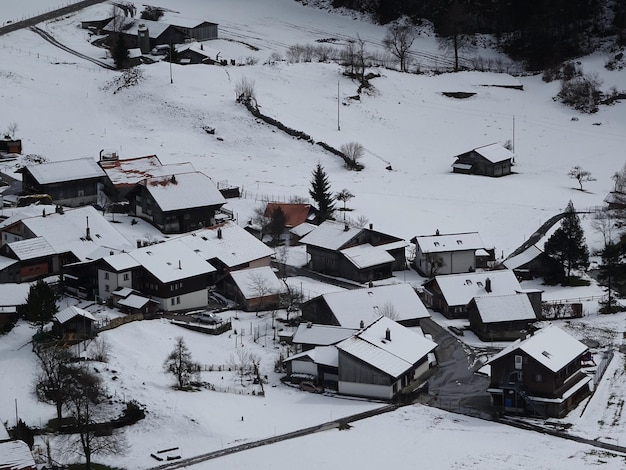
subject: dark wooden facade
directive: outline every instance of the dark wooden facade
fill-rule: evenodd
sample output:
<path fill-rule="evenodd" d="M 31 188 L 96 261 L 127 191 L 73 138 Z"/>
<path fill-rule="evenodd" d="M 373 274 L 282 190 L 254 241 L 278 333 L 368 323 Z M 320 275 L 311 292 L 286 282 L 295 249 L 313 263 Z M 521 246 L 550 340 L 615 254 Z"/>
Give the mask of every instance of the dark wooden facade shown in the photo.
<path fill-rule="evenodd" d="M 64 206 L 74 207 L 86 205 L 97 202 L 98 188 L 100 184 L 104 187 L 106 180 L 106 175 L 96 177 L 67 181 L 63 181 L 48 183 L 40 183 L 31 173 L 27 167 L 22 168 L 22 190 L 24 194 L 45 194 L 49 195 L 54 203 Z"/>
<path fill-rule="evenodd" d="M 55 336 L 62 337 L 68 336 L 74 339 L 89 338 L 93 336 L 93 321 L 90 319 L 80 315 L 77 315 L 63 323 L 61 323 L 55 320 L 52 327 L 52 332 Z"/>
<path fill-rule="evenodd" d="M 0 139 L 0 152 L 11 154 L 22 154 L 22 141 L 19 139 L 13 139 L 8 137 L 4 137 L 6 138 Z"/>
<path fill-rule="evenodd" d="M 475 150 L 472 150 L 456 156 L 457 159 L 453 165 L 453 172 L 457 173 L 481 175 L 493 177 L 501 177 L 512 173 L 512 161 L 509 159 L 497 162 L 492 162 L 483 156 Z"/>

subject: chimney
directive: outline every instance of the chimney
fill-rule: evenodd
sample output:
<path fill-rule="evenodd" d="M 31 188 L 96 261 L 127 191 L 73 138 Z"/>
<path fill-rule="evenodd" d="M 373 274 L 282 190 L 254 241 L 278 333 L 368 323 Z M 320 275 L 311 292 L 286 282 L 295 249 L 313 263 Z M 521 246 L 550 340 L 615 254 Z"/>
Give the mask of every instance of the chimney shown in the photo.
<path fill-rule="evenodd" d="M 308 321 L 310 322 L 308 322 L 307 321 L 306 328 L 311 328 L 312 326 L 312 322 Z"/>
<path fill-rule="evenodd" d="M 344 226 L 344 231 L 348 231 L 349 229 L 349 225 L 346 223 Z"/>
<path fill-rule="evenodd" d="M 42 213 L 42 217 L 46 217 L 46 212 L 45 208 L 43 208 Z"/>
<path fill-rule="evenodd" d="M 489 293 L 491 293 L 492 292 L 491 281 L 489 277 L 487 277 L 485 281 L 485 290 Z"/>
<path fill-rule="evenodd" d="M 438 236 L 440 235 L 439 229 L 436 229 L 435 235 Z"/>
<path fill-rule="evenodd" d="M 86 237 L 85 237 L 87 240 L 91 240 L 90 231 L 90 229 L 88 223 L 88 215 L 86 218 Z"/>
<path fill-rule="evenodd" d="M 369 229 L 372 230 L 373 230 L 373 225 L 371 222 L 369 225 Z"/>
<path fill-rule="evenodd" d="M 223 229 L 219 228 L 217 230 L 217 237 L 218 239 L 222 239 L 222 230 Z"/>
<path fill-rule="evenodd" d="M 362 319 L 360 322 L 360 329 L 363 329 L 364 327 L 364 322 Z"/>
<path fill-rule="evenodd" d="M 136 242 L 136 246 L 137 248 L 141 248 L 142 244 L 142 241 L 139 239 L 137 239 Z"/>
<path fill-rule="evenodd" d="M 179 258 L 178 269 L 181 270 L 182 270 L 182 264 L 180 259 Z"/>
<path fill-rule="evenodd" d="M 385 334 L 385 338 L 387 341 L 391 341 L 391 332 L 389 328 L 387 328 Z"/>

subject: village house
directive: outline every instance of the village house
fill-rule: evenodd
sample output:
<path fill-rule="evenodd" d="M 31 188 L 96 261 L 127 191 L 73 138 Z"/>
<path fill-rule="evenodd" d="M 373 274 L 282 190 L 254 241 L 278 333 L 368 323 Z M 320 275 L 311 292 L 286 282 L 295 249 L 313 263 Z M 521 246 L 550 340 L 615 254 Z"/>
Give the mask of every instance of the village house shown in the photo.
<path fill-rule="evenodd" d="M 226 201 L 211 179 L 201 172 L 189 172 L 145 179 L 128 192 L 127 196 L 130 206 L 130 213 L 150 222 L 164 233 L 184 233 L 200 228 L 214 225 L 216 213 Z"/>
<path fill-rule="evenodd" d="M 188 162 L 178 163 L 163 165 L 156 155 L 152 155 L 126 159 L 119 159 L 116 152 L 101 152 L 100 159 L 98 163 L 107 175 L 107 179 L 105 191 L 110 200 L 116 202 L 122 202 L 126 200 L 127 193 L 143 180 L 153 178 L 170 176 L 173 174 L 194 172 L 196 171 L 192 164 Z"/>
<path fill-rule="evenodd" d="M 487 249 L 478 232 L 442 234 L 438 231 L 433 235 L 423 235 L 414 237 L 411 241 L 416 247 L 416 254 L 413 264 L 416 270 L 423 276 L 431 278 L 437 275 L 454 274 L 475 271 L 478 266 L 476 256 L 478 250 L 486 251 Z"/>
<path fill-rule="evenodd" d="M 285 283 L 277 277 L 272 268 L 265 266 L 234 271 L 231 271 L 219 286 L 219 289 L 223 295 L 235 301 L 244 311 L 256 311 L 278 309 L 281 301 L 281 297 L 287 290 Z"/>
<path fill-rule="evenodd" d="M 423 284 L 423 299 L 426 306 L 440 312 L 448 318 L 467 318 L 469 302 L 475 297 L 485 295 L 496 296 L 519 293 L 524 293 L 528 295 L 538 317 L 541 313 L 541 290 L 523 290 L 513 271 L 507 270 L 497 270 L 493 271 L 455 274 L 436 276 Z"/>
<path fill-rule="evenodd" d="M 523 280 L 530 280 L 539 277 L 543 277 L 555 273 L 555 262 L 548 257 L 540 248 L 533 244 L 518 253 L 508 257 L 502 261 L 502 266 L 507 269 L 513 271 L 517 277 Z"/>
<path fill-rule="evenodd" d="M 582 366 L 591 361 L 591 356 L 586 346 L 556 326 L 550 325 L 512 344 L 488 360 L 491 370 L 490 385 L 488 391 L 491 395 L 494 408 L 505 414 L 527 414 L 545 418 L 550 417 L 561 418 L 578 405 L 590 392 L 590 377 L 581 370 Z"/>
<path fill-rule="evenodd" d="M 298 203 L 290 203 L 268 202 L 264 211 L 264 217 L 271 219 L 277 210 L 282 211 L 285 219 L 285 226 L 283 232 L 279 235 L 287 241 L 295 242 L 290 230 L 305 223 L 316 224 L 318 217 L 318 212 L 316 208 L 310 204 Z"/>
<path fill-rule="evenodd" d="M 23 440 L 9 440 L 4 425 L 0 422 L 0 438 L 2 438 L 4 433 L 6 435 L 7 439 L 0 439 L 0 469 L 5 470 L 36 470 L 42 467 L 38 467 L 28 445 Z"/>
<path fill-rule="evenodd" d="M 129 315 L 142 314 L 145 318 L 149 318 L 157 313 L 159 306 L 158 302 L 147 297 L 140 295 L 140 292 L 134 289 L 126 287 L 121 287 L 111 292 L 112 304 L 123 312 Z"/>
<path fill-rule="evenodd" d="M 339 394 L 387 400 L 392 400 L 400 394 L 410 393 L 420 384 L 420 380 L 435 362 L 431 354 L 437 345 L 422 334 L 420 329 L 408 329 L 386 317 L 381 317 L 349 337 L 331 346 L 319 346 L 289 357 L 285 361 L 289 376 L 296 380 L 309 379 L 326 387 L 336 388 Z"/>
<path fill-rule="evenodd" d="M 107 177 L 103 170 L 93 158 L 88 157 L 76 159 L 28 165 L 19 170 L 22 175 L 22 190 L 24 194 L 46 194 L 50 196 L 54 204 L 70 207 L 82 206 L 98 202 L 99 192 L 103 192 Z"/>
<path fill-rule="evenodd" d="M 511 174 L 514 160 L 514 155 L 511 151 L 499 144 L 495 143 L 479 147 L 453 157 L 456 159 L 452 166 L 454 173 L 481 175 L 493 177 L 497 177 Z"/>
<path fill-rule="evenodd" d="M 22 143 L 21 139 L 13 139 L 10 135 L 6 135 L 2 138 L 0 138 L 0 153 L 13 154 L 22 154 Z"/>
<path fill-rule="evenodd" d="M 128 48 L 140 48 L 143 53 L 148 53 L 154 48 L 159 45 L 171 45 L 183 43 L 186 37 L 185 33 L 173 25 L 161 22 L 143 19 L 131 18 L 123 18 L 123 25 L 118 18 L 113 18 L 100 29 L 100 33 L 108 36 L 107 42 L 110 46 L 112 42 L 112 37 L 117 34 L 123 35 Z"/>
<path fill-rule="evenodd" d="M 18 318 L 17 308 L 21 305 L 25 304 L 31 286 L 27 283 L 20 284 L 16 283 L 4 283 L 0 282 L 0 331 L 6 324 L 13 324 Z"/>
<path fill-rule="evenodd" d="M 406 241 L 372 229 L 351 227 L 347 224 L 330 221 L 325 221 L 299 241 L 306 245 L 307 253 L 310 257 L 308 266 L 311 270 L 327 275 L 346 278 L 360 283 L 392 277 L 394 271 L 406 269 L 406 258 L 405 253 Z"/>
<path fill-rule="evenodd" d="M 52 334 L 59 338 L 63 338 L 67 340 L 80 340 L 93 337 L 93 324 L 96 320 L 91 313 L 81 308 L 74 306 L 69 306 L 64 309 L 56 313 L 53 318 L 52 330 Z"/>
<path fill-rule="evenodd" d="M 333 345 L 355 334 L 359 328 L 349 328 L 333 325 L 315 324 L 310 321 L 305 323 L 300 323 L 289 342 L 294 345 L 298 351 L 305 351 L 310 350 L 319 346 L 328 346 Z"/>
<path fill-rule="evenodd" d="M 113 292 L 120 288 L 129 287 L 141 293 L 141 296 L 158 302 L 160 311 L 179 311 L 205 307 L 208 303 L 208 288 L 214 284 L 215 268 L 178 239 L 134 249 L 126 253 L 103 258 L 98 265 L 98 291 L 101 299 L 106 300 L 113 297 Z"/>
<path fill-rule="evenodd" d="M 538 319 L 527 294 L 523 293 L 516 293 L 503 295 L 484 295 L 473 297 L 468 306 L 468 317 L 470 324 L 470 329 L 483 341 L 489 342 L 498 341 L 512 341 L 518 339 L 523 332 L 527 332 L 533 323 Z"/>
<path fill-rule="evenodd" d="M 408 284 L 402 283 L 334 292 L 323 294 L 307 301 L 302 304 L 302 318 L 314 324 L 325 324 L 357 329 L 369 324 L 383 315 L 388 317 L 405 326 L 417 326 L 423 318 L 430 318 L 430 314 L 413 288 Z"/>

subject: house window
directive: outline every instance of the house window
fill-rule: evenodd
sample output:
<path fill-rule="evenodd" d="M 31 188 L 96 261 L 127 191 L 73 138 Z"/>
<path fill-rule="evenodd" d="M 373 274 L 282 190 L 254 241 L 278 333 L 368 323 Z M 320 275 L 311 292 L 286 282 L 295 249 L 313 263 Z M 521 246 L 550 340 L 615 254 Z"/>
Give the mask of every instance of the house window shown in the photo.
<path fill-rule="evenodd" d="M 171 298 L 171 305 L 175 305 L 175 298 Z"/>
<path fill-rule="evenodd" d="M 176 297 L 176 304 L 180 304 L 180 297 L 178 297 L 180 296 Z"/>
<path fill-rule="evenodd" d="M 520 355 L 515 355 L 514 360 L 515 365 L 515 369 L 520 370 L 522 369 L 523 359 L 524 358 Z"/>
<path fill-rule="evenodd" d="M 104 288 L 105 292 L 110 292 L 110 288 L 108 284 L 105 284 Z"/>
<path fill-rule="evenodd" d="M 124 281 L 128 281 L 129 279 L 129 273 L 124 273 L 123 275 L 123 279 Z"/>
<path fill-rule="evenodd" d="M 85 194 L 84 189 L 79 189 L 78 192 L 78 197 L 84 197 Z"/>
<path fill-rule="evenodd" d="M 543 382 L 543 379 L 542 374 L 536 374 L 535 377 L 535 381 L 538 382 Z"/>
<path fill-rule="evenodd" d="M 107 280 L 109 279 L 109 274 L 110 273 L 106 272 L 104 274 L 104 279 Z"/>

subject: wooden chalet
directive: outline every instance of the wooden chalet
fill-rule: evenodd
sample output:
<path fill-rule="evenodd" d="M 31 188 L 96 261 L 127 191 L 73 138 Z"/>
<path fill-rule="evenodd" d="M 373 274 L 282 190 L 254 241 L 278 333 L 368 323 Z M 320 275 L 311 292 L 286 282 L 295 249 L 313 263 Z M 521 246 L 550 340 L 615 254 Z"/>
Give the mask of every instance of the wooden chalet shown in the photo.
<path fill-rule="evenodd" d="M 61 206 L 72 207 L 87 205 L 98 202 L 98 191 L 103 189 L 107 179 L 106 174 L 93 158 L 81 158 L 72 160 L 66 160 L 25 166 L 20 171 L 22 175 L 22 189 L 25 194 L 48 194 L 54 203 Z"/>
<path fill-rule="evenodd" d="M 14 139 L 9 136 L 4 136 L 6 137 L 0 139 L 0 153 L 15 154 L 22 154 L 22 143 L 21 139 Z"/>
<path fill-rule="evenodd" d="M 327 275 L 346 278 L 360 283 L 392 277 L 394 271 L 406 269 L 405 248 L 407 244 L 404 240 L 372 229 L 351 227 L 347 224 L 330 221 L 325 221 L 301 239 L 300 243 L 305 244 L 310 259 L 308 267 L 312 270 Z"/>
<path fill-rule="evenodd" d="M 498 177 L 507 175 L 512 173 L 512 167 L 514 159 L 514 154 L 500 144 L 495 143 L 485 146 L 476 148 L 464 153 L 458 155 L 454 157 L 456 159 L 452 166 L 454 173 L 481 175 L 493 177 Z"/>
<path fill-rule="evenodd" d="M 488 360 L 487 364 L 491 366 L 491 376 L 489 389 L 494 407 L 503 414 L 518 414 L 561 418 L 578 405 L 590 392 L 591 377 L 583 372 L 582 366 L 591 362 L 591 356 L 586 346 L 556 326 L 551 325 L 529 335 L 524 340 L 519 340 Z"/>
<path fill-rule="evenodd" d="M 214 225 L 216 212 L 226 201 L 211 179 L 199 171 L 145 179 L 126 194 L 129 201 L 130 213 L 149 221 L 164 233 L 184 233 L 200 228 Z"/>
<path fill-rule="evenodd" d="M 52 333 L 57 337 L 75 340 L 90 338 L 93 336 L 93 324 L 96 320 L 91 313 L 85 310 L 75 306 L 70 306 L 54 314 L 53 318 Z"/>
<path fill-rule="evenodd" d="M 270 310 L 279 308 L 282 294 L 286 293 L 286 287 L 283 281 L 280 280 L 269 266 L 262 266 L 262 267 L 243 269 L 230 272 L 220 285 L 220 290 L 225 296 L 234 300 L 244 311 L 253 311 Z"/>
<path fill-rule="evenodd" d="M 468 306 L 468 317 L 470 324 L 470 329 L 484 342 L 500 341 L 511 341 L 519 339 L 521 334 L 528 331 L 533 323 L 538 319 L 527 294 L 521 293 L 516 293 L 498 296 L 485 295 L 473 297 Z"/>

